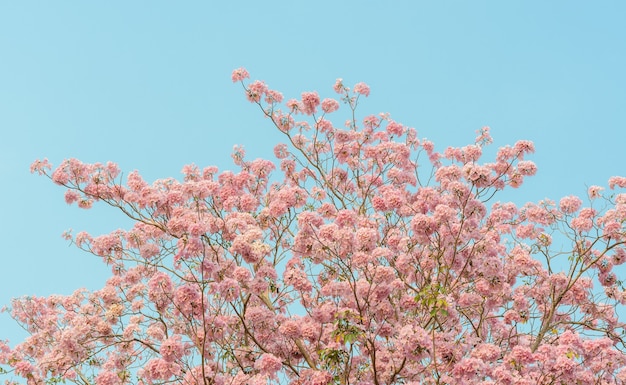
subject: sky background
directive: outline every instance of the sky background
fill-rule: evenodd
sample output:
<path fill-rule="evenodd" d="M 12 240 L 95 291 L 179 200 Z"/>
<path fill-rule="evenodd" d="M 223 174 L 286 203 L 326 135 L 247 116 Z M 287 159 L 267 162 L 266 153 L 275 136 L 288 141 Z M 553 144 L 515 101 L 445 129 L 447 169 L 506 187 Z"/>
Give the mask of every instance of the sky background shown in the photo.
<path fill-rule="evenodd" d="M 272 147 L 282 138 L 256 108 L 246 101 L 240 86 L 231 82 L 231 70 L 246 66 L 254 79 L 262 79 L 289 98 L 298 97 L 302 91 L 318 90 L 322 97 L 333 97 L 332 84 L 340 76 L 349 86 L 364 80 L 373 91 L 360 105 L 362 115 L 388 111 L 394 119 L 417 129 L 420 137 L 432 139 L 438 149 L 472 143 L 477 129 L 490 125 L 495 142 L 493 148 L 524 139 L 535 141 L 538 173 L 514 193 L 501 198 L 519 203 L 574 194 L 585 195 L 587 185 L 604 185 L 611 175 L 625 175 L 626 101 L 626 1 L 339 1 L 106 1 L 0 1 L 0 230 L 5 242 L 0 252 L 0 307 L 12 298 L 27 295 L 69 294 L 78 288 L 100 289 L 110 271 L 97 258 L 71 247 L 60 235 L 69 228 L 103 234 L 128 224 L 121 214 L 101 205 L 86 211 L 64 204 L 64 190 L 45 178 L 29 174 L 30 163 L 46 156 L 55 166 L 68 157 L 88 162 L 117 161 L 125 175 L 136 169 L 148 180 L 180 175 L 181 166 L 191 163 L 231 168 L 230 153 L 234 144 L 244 145 L 250 158 L 272 158 Z M 7 314 L 0 314 L 0 338 L 16 342 L 25 336 Z"/>

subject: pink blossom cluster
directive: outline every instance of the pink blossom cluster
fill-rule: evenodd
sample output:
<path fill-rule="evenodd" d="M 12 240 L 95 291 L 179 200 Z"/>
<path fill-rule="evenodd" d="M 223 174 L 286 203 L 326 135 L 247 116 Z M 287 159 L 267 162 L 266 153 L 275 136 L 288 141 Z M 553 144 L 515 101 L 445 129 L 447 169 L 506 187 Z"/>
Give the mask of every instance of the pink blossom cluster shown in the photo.
<path fill-rule="evenodd" d="M 78 247 L 97 256 L 111 267 L 111 276 L 99 291 L 77 291 L 70 296 L 26 297 L 14 300 L 9 311 L 29 336 L 18 345 L 0 342 L 0 367 L 7 375 L 35 384 L 66 382 L 103 385 L 148 384 L 421 384 L 626 384 L 625 324 L 616 309 L 626 303 L 626 295 L 617 268 L 625 263 L 626 177 L 612 177 L 608 182 L 608 194 L 601 185 L 589 188 L 586 200 L 573 195 L 520 206 L 498 200 L 503 189 L 518 188 L 538 169 L 527 157 L 535 151 L 532 142 L 522 140 L 497 150 L 494 159 L 485 160 L 485 147 L 493 142 L 487 127 L 480 129 L 473 144 L 437 150 L 434 143 L 419 138 L 416 130 L 393 120 L 388 113 L 360 115 L 359 98 L 369 96 L 370 88 L 362 82 L 349 89 L 341 78 L 333 84 L 338 100 L 307 91 L 283 103 L 282 94 L 260 81 L 249 81 L 249 73 L 243 67 L 232 72 L 232 81 L 241 83 L 245 94 L 286 138 L 273 149 L 278 161 L 248 160 L 242 146 L 232 149 L 236 171 L 220 171 L 215 167 L 184 166 L 181 177 L 146 182 L 137 171 L 129 174 L 123 186 L 117 179 L 121 173 L 115 164 L 86 164 L 71 158 L 54 169 L 46 160 L 34 162 L 31 170 L 66 188 L 66 202 L 86 209 L 102 201 L 132 220 L 131 228 L 102 235 L 64 234 Z M 343 106 L 349 108 L 349 122 L 336 126 L 329 118 Z"/>

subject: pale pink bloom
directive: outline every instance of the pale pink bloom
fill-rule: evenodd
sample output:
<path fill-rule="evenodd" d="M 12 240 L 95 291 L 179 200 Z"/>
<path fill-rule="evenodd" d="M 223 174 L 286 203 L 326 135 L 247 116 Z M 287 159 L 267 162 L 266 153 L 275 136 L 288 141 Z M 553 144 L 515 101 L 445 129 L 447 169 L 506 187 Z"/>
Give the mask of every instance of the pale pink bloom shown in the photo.
<path fill-rule="evenodd" d="M 396 277 L 396 273 L 394 269 L 388 266 L 377 266 L 374 270 L 373 282 L 378 283 L 391 283 Z"/>
<path fill-rule="evenodd" d="M 274 148 L 274 152 L 275 156 L 279 159 L 283 159 L 287 157 L 289 154 L 288 148 L 286 144 L 280 143 L 282 144 L 277 144 Z"/>
<path fill-rule="evenodd" d="M 203 176 L 202 174 L 203 179 L 210 180 L 212 180 L 214 175 L 219 171 L 217 167 L 215 166 L 208 166 L 203 169 Z"/>
<path fill-rule="evenodd" d="M 403 135 L 405 131 L 405 127 L 401 124 L 393 121 L 390 121 L 385 128 L 389 134 L 390 135 L 401 136 Z"/>
<path fill-rule="evenodd" d="M 154 358 L 147 362 L 142 369 L 139 370 L 138 375 L 146 379 L 151 382 L 154 381 L 160 382 L 164 380 L 169 380 L 172 376 L 177 375 L 181 373 L 181 369 L 179 365 L 175 363 L 166 361 L 160 358 Z"/>
<path fill-rule="evenodd" d="M 580 217 L 573 218 L 570 223 L 571 227 L 576 230 L 578 231 L 585 232 L 590 230 L 593 226 L 593 221 L 590 219 L 579 216 Z"/>
<path fill-rule="evenodd" d="M 560 208 L 561 211 L 566 214 L 572 214 L 579 210 L 582 204 L 582 200 L 579 198 L 575 196 L 568 196 L 561 199 L 559 204 Z"/>
<path fill-rule="evenodd" d="M 49 162 L 47 158 L 46 158 L 42 160 L 37 160 L 31 164 L 30 168 L 30 172 L 32 173 L 36 173 L 40 175 L 45 175 L 48 171 L 52 169 L 52 165 Z"/>
<path fill-rule="evenodd" d="M 168 362 L 172 362 L 176 360 L 181 358 L 183 354 L 183 347 L 180 335 L 174 335 L 162 341 L 159 351 L 163 359 Z"/>
<path fill-rule="evenodd" d="M 245 79 L 249 78 L 249 74 L 247 70 L 244 68 L 238 68 L 233 71 L 232 74 L 231 78 L 233 82 L 239 82 L 244 80 Z"/>
<path fill-rule="evenodd" d="M 280 169 L 286 173 L 288 175 L 293 175 L 293 174 L 296 170 L 295 171 L 296 166 L 296 162 L 292 159 L 282 159 L 280 166 Z"/>
<path fill-rule="evenodd" d="M 350 287 L 344 282 L 340 282 L 332 281 L 325 284 L 320 290 L 320 294 L 325 297 L 340 297 L 350 293 Z"/>
<path fill-rule="evenodd" d="M 327 195 L 325 190 L 321 188 L 317 187 L 313 187 L 310 192 L 310 196 L 314 199 L 320 201 L 326 198 Z"/>
<path fill-rule="evenodd" d="M 337 212 L 336 216 L 335 223 L 340 226 L 354 226 L 356 223 L 357 218 L 357 214 L 354 210 L 350 209 L 342 209 Z"/>
<path fill-rule="evenodd" d="M 256 360 L 254 365 L 256 369 L 258 369 L 262 374 L 266 374 L 274 377 L 276 372 L 282 368 L 282 361 L 277 357 L 272 354 L 268 353 L 264 353 Z"/>
<path fill-rule="evenodd" d="M 330 372 L 311 369 L 306 369 L 302 371 L 301 379 L 303 377 L 303 385 L 326 385 L 330 384 L 333 378 Z"/>
<path fill-rule="evenodd" d="M 518 188 L 522 185 L 523 181 L 523 177 L 522 175 L 518 173 L 513 173 L 515 174 L 510 175 L 510 179 L 508 181 L 509 186 L 513 187 L 514 188 Z"/>
<path fill-rule="evenodd" d="M 601 196 L 601 191 L 605 189 L 597 185 L 596 187 L 595 185 L 588 188 L 588 196 L 592 199 L 597 198 Z"/>
<path fill-rule="evenodd" d="M 296 112 L 301 111 L 303 108 L 302 104 L 297 100 L 295 99 L 290 99 L 290 100 L 286 102 L 286 105 L 291 111 Z"/>
<path fill-rule="evenodd" d="M 265 102 L 269 104 L 276 103 L 281 103 L 283 99 L 283 95 L 279 92 L 274 90 L 268 90 L 266 94 L 265 101 Z"/>
<path fill-rule="evenodd" d="M 476 131 L 477 136 L 475 140 L 475 143 L 482 146 L 486 145 L 491 144 L 493 140 L 492 139 L 490 135 L 490 127 L 486 126 L 481 128 L 481 129 Z"/>
<path fill-rule="evenodd" d="M 160 341 L 164 339 L 165 338 L 165 334 L 163 330 L 163 326 L 157 323 L 152 323 L 146 330 L 146 335 L 158 341 Z"/>
<path fill-rule="evenodd" d="M 95 384 L 98 385 L 116 385 L 121 384 L 121 380 L 117 373 L 110 371 L 102 371 L 96 376 L 95 380 Z"/>
<path fill-rule="evenodd" d="M 157 309 L 161 309 L 168 305 L 171 301 L 173 296 L 173 288 L 174 286 L 169 275 L 163 272 L 158 272 L 152 277 L 148 283 L 148 297 L 157 307 Z"/>
<path fill-rule="evenodd" d="M 374 130 L 379 127 L 380 123 L 381 123 L 381 119 L 375 115 L 370 115 L 363 118 L 363 124 L 365 128 L 364 132 L 363 133 L 367 135 L 372 136 L 373 130 Z M 393 131 L 393 126 L 392 129 Z"/>
<path fill-rule="evenodd" d="M 312 285 L 306 273 L 300 269 L 296 268 L 292 268 L 285 271 L 283 277 L 285 285 L 292 286 L 295 290 L 306 293 L 312 291 Z"/>
<path fill-rule="evenodd" d="M 54 182 L 58 184 L 63 185 L 67 184 L 70 180 L 70 176 L 64 166 L 60 166 L 62 167 L 59 167 L 53 172 L 51 177 L 53 181 Z"/>
<path fill-rule="evenodd" d="M 302 98 L 302 106 L 303 106 L 302 110 L 305 114 L 310 115 L 315 113 L 318 105 L 320 105 L 320 100 L 319 96 L 317 92 L 305 92 L 301 94 Z"/>
<path fill-rule="evenodd" d="M 614 254 L 612 256 L 612 263 L 615 265 L 620 265 L 626 262 L 626 250 L 623 249 L 625 248 L 618 248 L 614 250 Z"/>
<path fill-rule="evenodd" d="M 343 85 L 342 79 L 341 78 L 337 78 L 335 84 L 334 82 L 333 88 L 336 93 L 340 94 L 344 92 L 345 88 Z"/>
<path fill-rule="evenodd" d="M 471 381 L 484 376 L 483 372 L 486 368 L 486 364 L 482 360 L 474 358 L 463 358 L 460 362 L 456 363 L 452 371 L 457 378 L 461 380 Z"/>
<path fill-rule="evenodd" d="M 472 307 L 482 302 L 483 298 L 479 295 L 477 293 L 469 292 L 470 293 L 465 292 L 467 293 L 462 293 L 457 301 L 457 305 L 463 307 Z"/>
<path fill-rule="evenodd" d="M 16 373 L 23 377 L 27 377 L 28 375 L 32 375 L 32 374 L 35 370 L 35 368 L 30 362 L 26 361 L 19 361 L 12 367 L 14 368 Z"/>
<path fill-rule="evenodd" d="M 136 300 L 131 303 L 131 309 L 133 312 L 137 312 L 141 310 L 144 306 L 144 304 L 143 300 Z"/>
<path fill-rule="evenodd" d="M 534 145 L 531 141 L 525 140 L 521 140 L 515 143 L 513 148 L 517 153 L 518 158 L 522 157 L 524 153 L 534 153 L 535 150 Z"/>
<path fill-rule="evenodd" d="M 278 331 L 286 337 L 295 339 L 300 338 L 301 334 L 301 325 L 299 321 L 293 320 L 287 320 L 279 327 Z"/>
<path fill-rule="evenodd" d="M 428 235 L 432 234 L 435 229 L 435 225 L 432 218 L 424 214 L 417 213 L 419 214 L 415 214 L 411 221 L 411 227 L 413 231 L 417 234 L 423 234 Z"/>
<path fill-rule="evenodd" d="M 249 269 L 248 269 L 244 267 L 237 266 L 233 272 L 233 278 L 240 282 L 244 283 L 251 279 L 251 273 Z"/>
<path fill-rule="evenodd" d="M 519 161 L 517 165 L 517 168 L 520 174 L 526 176 L 531 176 L 536 174 L 537 168 L 533 161 Z"/>
<path fill-rule="evenodd" d="M 491 178 L 491 174 L 490 169 L 484 166 L 480 166 L 474 163 L 468 163 L 463 166 L 463 172 L 465 176 L 466 180 L 474 184 L 479 187 L 486 186 L 490 182 Z"/>
<path fill-rule="evenodd" d="M 508 310 L 504 313 L 503 318 L 503 320 L 505 324 L 509 325 L 513 322 L 520 322 L 523 320 L 522 318 L 517 311 L 512 310 Z"/>
<path fill-rule="evenodd" d="M 249 101 L 258 103 L 264 95 L 268 92 L 268 88 L 266 84 L 261 81 L 257 80 L 248 85 L 247 91 L 246 95 Z"/>
<path fill-rule="evenodd" d="M 370 93 L 370 89 L 368 85 L 362 82 L 358 83 L 354 86 L 354 91 L 355 93 L 363 95 L 367 97 Z"/>
<path fill-rule="evenodd" d="M 329 133 L 333 131 L 334 129 L 332 122 L 329 121 L 324 119 L 320 119 L 316 124 L 316 126 L 319 132 L 324 133 Z"/>
<path fill-rule="evenodd" d="M 626 177 L 616 176 L 614 176 L 609 179 L 609 188 L 614 190 L 615 186 L 617 186 L 621 188 L 625 188 L 626 186 Z"/>
<path fill-rule="evenodd" d="M 475 162 L 479 160 L 482 155 L 482 149 L 480 146 L 476 145 L 469 145 L 462 148 L 464 159 L 465 157 L 464 161 L 469 162 L 467 161 Z"/>
<path fill-rule="evenodd" d="M 387 202 L 383 197 L 379 196 L 375 196 L 371 198 L 372 200 L 372 205 L 375 210 L 380 211 L 387 211 L 389 208 L 387 204 Z"/>
<path fill-rule="evenodd" d="M 186 284 L 175 289 L 174 298 L 174 302 L 177 308 L 183 315 L 187 316 L 194 315 L 198 315 L 201 311 L 202 300 L 200 290 L 197 285 L 190 284 Z"/>
<path fill-rule="evenodd" d="M 239 284 L 236 280 L 229 278 L 225 278 L 218 286 L 218 290 L 222 297 L 227 301 L 233 301 L 239 298 L 240 290 Z"/>
<path fill-rule="evenodd" d="M 81 199 L 81 195 L 76 191 L 74 190 L 67 190 L 65 193 L 65 200 L 67 204 L 71 204 L 80 200 Z"/>
<path fill-rule="evenodd" d="M 373 249 L 376 245 L 378 238 L 378 233 L 375 229 L 365 228 L 359 228 L 356 232 L 355 242 L 356 241 L 355 247 L 361 251 L 368 251 Z"/>
<path fill-rule="evenodd" d="M 142 244 L 139 248 L 139 251 L 142 258 L 148 260 L 159 254 L 160 250 L 159 246 L 155 244 L 151 243 L 144 243 L 146 244 Z"/>
<path fill-rule="evenodd" d="M 339 109 L 339 104 L 336 100 L 328 98 L 325 98 L 322 102 L 321 106 L 324 113 L 331 113 Z"/>

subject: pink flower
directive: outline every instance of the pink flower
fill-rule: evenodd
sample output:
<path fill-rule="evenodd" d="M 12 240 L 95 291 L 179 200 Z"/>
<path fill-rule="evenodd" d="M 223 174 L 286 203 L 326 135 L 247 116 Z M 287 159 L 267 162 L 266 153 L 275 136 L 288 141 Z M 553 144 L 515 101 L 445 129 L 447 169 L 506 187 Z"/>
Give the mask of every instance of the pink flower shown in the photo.
<path fill-rule="evenodd" d="M 202 300 L 201 295 L 199 288 L 195 285 L 191 284 L 187 284 L 177 288 L 175 292 L 174 298 L 174 302 L 177 308 L 182 314 L 186 316 L 195 315 L 199 314 L 201 311 Z"/>
<path fill-rule="evenodd" d="M 161 309 L 168 305 L 171 302 L 173 294 L 173 283 L 169 275 L 163 272 L 159 272 L 152 277 L 148 283 L 148 296 L 151 301 L 154 302 L 157 307 L 157 309 Z"/>
<path fill-rule="evenodd" d="M 391 135 L 400 136 L 404 134 L 404 130 L 405 130 L 404 126 L 396 122 L 392 121 L 390 122 L 389 122 L 386 128 L 386 131 Z"/>
<path fill-rule="evenodd" d="M 121 381 L 119 376 L 115 373 L 111 371 L 103 371 L 99 373 L 95 379 L 95 384 L 98 385 L 116 385 L 121 384 Z"/>
<path fill-rule="evenodd" d="M 310 385 L 325 385 L 330 384 L 333 378 L 331 374 L 327 371 L 323 371 L 311 369 L 306 369 L 302 371 L 302 376 L 300 377 L 304 379 L 303 384 Z"/>
<path fill-rule="evenodd" d="M 301 331 L 300 322 L 299 322 L 295 320 L 286 320 L 279 328 L 279 332 L 285 336 L 286 337 L 295 339 L 300 337 L 301 335 Z"/>
<path fill-rule="evenodd" d="M 164 333 L 162 325 L 158 324 L 159 323 L 154 323 L 149 326 L 146 330 L 146 335 L 158 341 L 162 341 L 165 337 L 165 333 Z"/>
<path fill-rule="evenodd" d="M 254 102 L 258 103 L 264 95 L 268 92 L 268 88 L 265 83 L 257 80 L 252 83 L 248 86 L 247 93 L 247 97 L 250 102 Z"/>
<path fill-rule="evenodd" d="M 281 103 L 283 99 L 283 95 L 281 93 L 274 90 L 268 90 L 266 94 L 265 102 L 270 104 L 275 103 Z"/>
<path fill-rule="evenodd" d="M 490 135 L 490 128 L 486 126 L 481 128 L 481 129 L 476 131 L 477 135 L 475 142 L 478 145 L 484 146 L 485 145 L 491 144 L 493 140 L 492 139 Z"/>
<path fill-rule="evenodd" d="M 183 354 L 183 347 L 180 335 L 175 335 L 170 337 L 163 341 L 159 350 L 160 353 L 163 359 L 168 362 L 172 362 L 176 360 L 181 358 Z"/>
<path fill-rule="evenodd" d="M 299 101 L 295 99 L 289 99 L 291 100 L 287 101 L 286 105 L 292 112 L 296 112 L 302 110 L 303 108 L 303 107 Z"/>
<path fill-rule="evenodd" d="M 328 98 L 327 98 L 323 100 L 321 105 L 322 109 L 325 113 L 331 113 L 339 109 L 339 104 L 336 100 Z"/>
<path fill-rule="evenodd" d="M 168 362 L 160 358 L 156 358 L 147 362 L 141 370 L 139 370 L 138 375 L 146 379 L 150 382 L 155 381 L 161 382 L 161 381 L 170 379 L 174 375 L 180 374 L 181 370 L 180 366 L 177 364 L 172 362 Z"/>
<path fill-rule="evenodd" d="M 240 292 L 240 287 L 238 282 L 234 279 L 229 278 L 225 278 L 218 286 L 218 290 L 222 297 L 227 301 L 233 301 L 239 298 Z"/>
<path fill-rule="evenodd" d="M 282 361 L 277 357 L 272 354 L 268 353 L 263 353 L 255 362 L 254 367 L 257 369 L 263 374 L 269 375 L 273 377 L 277 371 L 279 371 L 282 367 Z"/>
<path fill-rule="evenodd" d="M 536 174 L 537 168 L 533 161 L 520 161 L 517 166 L 517 168 L 520 174 L 526 176 L 531 176 Z"/>
<path fill-rule="evenodd" d="M 314 114 L 318 105 L 320 104 L 320 100 L 319 95 L 315 92 L 302 92 L 302 98 L 303 112 L 308 115 Z"/>
<path fill-rule="evenodd" d="M 387 211 L 389 208 L 387 204 L 387 201 L 382 197 L 378 196 L 374 196 L 373 198 L 372 196 L 372 204 L 373 208 L 377 211 Z"/>
<path fill-rule="evenodd" d="M 238 82 L 242 81 L 247 78 L 249 78 L 249 74 L 247 70 L 244 68 L 238 68 L 233 71 L 231 77 L 233 82 Z"/>
<path fill-rule="evenodd" d="M 533 153 L 535 150 L 534 145 L 531 141 L 525 140 L 521 140 L 517 142 L 516 142 L 513 148 L 518 154 L 518 158 L 524 157 L 523 156 L 523 154 L 528 153 Z"/>
<path fill-rule="evenodd" d="M 356 235 L 355 239 L 356 243 L 355 246 L 358 250 L 363 251 L 370 251 L 376 247 L 376 243 L 378 239 L 378 233 L 376 230 L 369 228 L 361 228 L 356 231 Z"/>
<path fill-rule="evenodd" d="M 560 208 L 561 211 L 566 214 L 570 214 L 574 213 L 579 210 L 582 204 L 582 200 L 579 198 L 575 196 L 568 196 L 561 199 L 559 204 Z"/>
<path fill-rule="evenodd" d="M 344 85 L 343 87 L 342 79 L 341 78 L 337 78 L 335 83 L 333 87 L 334 91 L 339 94 L 343 93 L 345 89 Z"/>
<path fill-rule="evenodd" d="M 625 188 L 626 186 L 626 177 L 614 176 L 609 179 L 609 188 L 614 190 L 615 186 L 617 186 L 621 188 Z"/>
<path fill-rule="evenodd" d="M 363 120 L 363 124 L 366 130 L 374 130 L 378 128 L 381 122 L 378 116 L 372 115 L 368 115 Z M 390 130 L 398 132 L 398 126 L 400 126 L 399 130 L 402 131 L 403 127 L 395 122 L 391 122 L 387 127 L 387 132 L 391 133 Z M 381 131 L 379 134 L 383 134 Z M 401 133 L 397 135 L 403 135 Z M 391 125 L 391 127 L 388 126 Z"/>
<path fill-rule="evenodd" d="M 362 82 L 358 83 L 354 86 L 354 91 L 355 93 L 363 95 L 367 97 L 370 93 L 370 89 L 368 85 Z"/>
<path fill-rule="evenodd" d="M 488 167 L 478 165 L 474 163 L 468 163 L 464 165 L 463 170 L 466 180 L 474 184 L 479 187 L 487 186 L 491 180 L 491 173 Z"/>
<path fill-rule="evenodd" d="M 601 196 L 601 191 L 605 189 L 597 185 L 596 187 L 595 185 L 588 188 L 588 196 L 592 199 L 597 198 Z"/>
<path fill-rule="evenodd" d="M 286 144 L 280 143 L 281 144 L 277 144 L 274 148 L 274 152 L 275 156 L 279 159 L 286 159 L 289 154 L 288 148 Z"/>
<path fill-rule="evenodd" d="M 14 366 L 15 372 L 21 376 L 23 377 L 27 377 L 27 376 L 32 374 L 35 370 L 35 368 L 30 362 L 26 361 L 18 361 Z"/>
<path fill-rule="evenodd" d="M 47 173 L 47 171 L 51 170 L 52 166 L 49 162 L 47 158 L 45 159 L 36 161 L 31 164 L 30 171 L 32 173 L 38 173 L 39 175 L 43 175 Z"/>
<path fill-rule="evenodd" d="M 324 119 L 320 119 L 317 123 L 317 129 L 322 133 L 329 133 L 333 131 L 335 129 L 330 121 Z"/>
<path fill-rule="evenodd" d="M 244 267 L 238 267 L 237 266 L 233 272 L 233 278 L 237 280 L 239 282 L 244 283 L 251 279 L 251 274 L 250 270 Z"/>
<path fill-rule="evenodd" d="M 142 244 L 139 248 L 139 250 L 141 257 L 147 260 L 148 260 L 159 254 L 160 250 L 159 246 L 155 244 L 151 243 L 145 243 L 147 244 Z"/>
<path fill-rule="evenodd" d="M 67 190 L 65 194 L 65 200 L 67 204 L 71 204 L 80 200 L 81 198 L 81 196 L 77 191 L 73 190 Z"/>
<path fill-rule="evenodd" d="M 60 166 L 53 172 L 51 177 L 52 177 L 53 182 L 54 182 L 61 185 L 66 185 L 70 180 L 70 176 L 65 167 L 61 166 Z"/>

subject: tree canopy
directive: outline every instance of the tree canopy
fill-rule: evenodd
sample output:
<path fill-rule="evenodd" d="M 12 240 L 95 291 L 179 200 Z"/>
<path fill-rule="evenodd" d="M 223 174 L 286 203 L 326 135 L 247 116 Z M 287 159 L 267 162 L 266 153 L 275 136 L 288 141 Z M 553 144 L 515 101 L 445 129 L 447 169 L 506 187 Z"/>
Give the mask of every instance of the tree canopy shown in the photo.
<path fill-rule="evenodd" d="M 523 140 L 498 149 L 494 159 L 484 160 L 483 151 L 492 141 L 488 127 L 479 129 L 474 143 L 437 152 L 433 143 L 419 137 L 416 130 L 393 120 L 389 114 L 362 115 L 357 104 L 371 92 L 364 82 L 348 88 L 340 78 L 333 86 L 338 98 L 321 98 L 317 92 L 303 92 L 300 98 L 283 101 L 283 95 L 259 81 L 250 81 L 246 69 L 235 69 L 231 80 L 242 85 L 247 98 L 286 138 L 273 149 L 277 160 L 247 159 L 243 147 L 235 147 L 232 156 L 237 171 L 221 171 L 216 167 L 183 166 L 183 179 L 167 178 L 149 184 L 135 171 L 123 181 L 116 163 L 88 164 L 70 158 L 53 169 L 46 159 L 34 162 L 31 170 L 66 188 L 65 200 L 87 210 L 94 204 L 107 204 L 133 220 L 132 228 L 97 236 L 81 232 L 64 236 L 78 247 L 101 258 L 113 271 L 105 286 L 95 291 L 78 290 L 70 296 L 26 297 L 13 300 L 10 313 L 30 335 L 19 344 L 0 343 L 0 366 L 10 382 L 25 378 L 29 384 L 71 382 L 82 385 L 165 384 L 432 384 L 626 384 L 624 326 L 615 309 L 626 302 L 626 294 L 615 268 L 625 262 L 626 178 L 612 176 L 607 187 L 591 186 L 586 197 L 571 196 L 521 205 L 497 200 L 503 190 L 520 187 L 537 168 L 526 156 L 534 151 L 533 142 Z M 343 106 L 348 121 L 339 126 L 328 118 Z"/>

